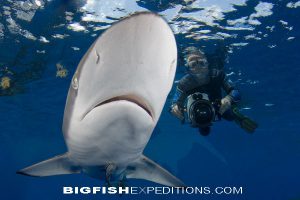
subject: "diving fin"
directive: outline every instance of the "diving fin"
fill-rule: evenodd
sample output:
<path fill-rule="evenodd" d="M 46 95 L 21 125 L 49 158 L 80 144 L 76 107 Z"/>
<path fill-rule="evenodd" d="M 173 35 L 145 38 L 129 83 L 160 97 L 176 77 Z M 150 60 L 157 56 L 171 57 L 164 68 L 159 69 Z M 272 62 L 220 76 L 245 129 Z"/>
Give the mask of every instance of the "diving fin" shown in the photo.
<path fill-rule="evenodd" d="M 258 126 L 258 124 L 254 121 L 248 117 L 239 112 L 239 109 L 236 107 L 233 108 L 233 113 L 235 117 L 235 122 L 240 125 L 241 128 L 245 130 L 245 131 L 249 133 L 253 133 Z"/>
<path fill-rule="evenodd" d="M 145 156 L 143 154 L 139 159 L 127 167 L 126 172 L 126 178 L 131 179 L 129 178 L 136 179 L 143 179 L 154 182 L 164 185 L 174 187 L 185 187 L 184 183 L 156 163 Z"/>
<path fill-rule="evenodd" d="M 250 133 L 253 133 L 258 126 L 257 123 L 250 119 L 251 118 L 245 117 L 240 123 L 241 128 L 242 128 L 246 131 Z"/>
<path fill-rule="evenodd" d="M 19 174 L 30 176 L 35 176 L 39 177 L 56 175 L 69 174 L 80 173 L 81 169 L 80 168 L 73 165 L 70 161 L 66 152 L 65 154 L 53 157 L 53 158 L 46 160 L 28 167 L 16 172 Z"/>

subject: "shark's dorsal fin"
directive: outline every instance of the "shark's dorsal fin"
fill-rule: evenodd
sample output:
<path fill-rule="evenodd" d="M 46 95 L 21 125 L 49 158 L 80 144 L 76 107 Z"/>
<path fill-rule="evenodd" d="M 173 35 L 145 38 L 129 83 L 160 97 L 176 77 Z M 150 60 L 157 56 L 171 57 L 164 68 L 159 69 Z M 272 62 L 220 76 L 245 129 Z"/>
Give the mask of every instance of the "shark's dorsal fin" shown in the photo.
<path fill-rule="evenodd" d="M 67 153 L 60 155 L 33 165 L 23 169 L 16 173 L 31 176 L 37 176 L 39 177 L 56 175 L 69 174 L 80 173 L 80 168 L 75 166 L 69 161 L 68 154 Z"/>
<path fill-rule="evenodd" d="M 165 185 L 173 187 L 185 187 L 184 183 L 174 176 L 169 172 L 150 159 L 143 155 L 133 163 L 128 166 L 126 172 L 126 178 L 131 179 L 129 178 L 136 179 L 143 179 Z"/>

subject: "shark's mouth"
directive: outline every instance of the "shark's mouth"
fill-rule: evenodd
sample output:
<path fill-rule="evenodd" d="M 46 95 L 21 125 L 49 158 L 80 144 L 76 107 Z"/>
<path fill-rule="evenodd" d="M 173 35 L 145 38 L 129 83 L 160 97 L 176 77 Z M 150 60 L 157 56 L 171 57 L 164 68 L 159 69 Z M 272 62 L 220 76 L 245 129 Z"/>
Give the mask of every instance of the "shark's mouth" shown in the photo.
<path fill-rule="evenodd" d="M 145 100 L 134 95 L 120 95 L 122 96 L 117 96 L 106 100 L 94 106 L 91 110 L 93 110 L 95 108 L 102 106 L 102 105 L 114 102 L 121 101 L 125 101 L 136 104 L 137 106 L 141 108 L 153 119 L 154 119 L 153 111 L 152 111 L 151 107 L 147 104 Z"/>

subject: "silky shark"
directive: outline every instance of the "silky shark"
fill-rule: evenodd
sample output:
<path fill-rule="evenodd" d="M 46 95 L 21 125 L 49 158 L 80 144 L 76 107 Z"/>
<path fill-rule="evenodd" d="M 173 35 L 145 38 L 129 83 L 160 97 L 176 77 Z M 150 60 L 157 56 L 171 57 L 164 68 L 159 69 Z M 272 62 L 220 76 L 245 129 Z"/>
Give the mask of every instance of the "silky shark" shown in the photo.
<path fill-rule="evenodd" d="M 67 153 L 52 158 L 18 171 L 18 173 L 31 176 L 46 176 L 79 173 L 84 173 L 90 176 L 108 181 L 120 181 L 124 179 L 143 179 L 169 186 L 182 187 L 184 183 L 150 159 L 143 155 L 143 151 L 148 142 L 160 116 L 168 94 L 171 89 L 175 74 L 177 62 L 177 49 L 174 34 L 165 20 L 158 15 L 148 12 L 142 12 L 130 16 L 114 24 L 101 35 L 92 45 L 81 60 L 73 77 L 69 90 L 64 113 L 63 126 L 63 134 L 68 149 Z"/>

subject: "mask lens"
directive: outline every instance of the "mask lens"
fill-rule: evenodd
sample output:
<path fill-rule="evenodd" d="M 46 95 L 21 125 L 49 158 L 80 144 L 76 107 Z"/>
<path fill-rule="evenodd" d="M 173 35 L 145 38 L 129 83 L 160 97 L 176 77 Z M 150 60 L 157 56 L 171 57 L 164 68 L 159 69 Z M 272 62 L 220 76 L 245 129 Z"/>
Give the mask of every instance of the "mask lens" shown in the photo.
<path fill-rule="evenodd" d="M 197 62 L 195 61 L 191 61 L 189 64 L 191 70 L 195 70 L 197 67 Z"/>
<path fill-rule="evenodd" d="M 207 67 L 208 62 L 207 61 L 206 59 L 198 59 L 197 62 L 198 66 L 201 67 Z"/>
<path fill-rule="evenodd" d="M 195 72 L 195 71 L 199 71 L 206 70 L 207 68 L 208 63 L 207 63 L 206 59 L 195 59 L 197 60 L 192 60 L 188 63 L 189 65 L 189 70 Z"/>

